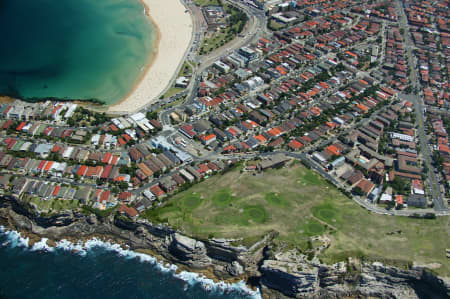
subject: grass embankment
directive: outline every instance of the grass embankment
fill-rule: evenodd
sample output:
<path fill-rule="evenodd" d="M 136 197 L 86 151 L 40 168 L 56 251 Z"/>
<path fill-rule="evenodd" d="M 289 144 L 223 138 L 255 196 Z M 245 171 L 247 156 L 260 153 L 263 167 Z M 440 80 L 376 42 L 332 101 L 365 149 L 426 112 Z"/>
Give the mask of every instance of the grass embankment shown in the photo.
<path fill-rule="evenodd" d="M 198 6 L 211 6 L 209 5 L 220 6 L 222 2 L 223 1 L 218 0 L 194 0 L 193 2 Z"/>
<path fill-rule="evenodd" d="M 195 65 L 195 63 L 193 62 L 188 61 L 184 61 L 184 62 L 181 68 L 180 69 L 178 76 L 179 77 L 183 76 L 188 77 L 192 75 L 192 66 L 190 65 Z"/>
<path fill-rule="evenodd" d="M 172 87 L 160 98 L 165 98 L 163 99 L 169 98 L 175 95 L 184 90 L 184 88 Z"/>
<path fill-rule="evenodd" d="M 29 200 L 29 202 L 34 204 L 37 208 L 39 211 L 47 213 L 56 213 L 60 212 L 65 211 L 75 210 L 80 207 L 79 202 L 78 200 L 46 199 L 48 200 L 34 197 Z"/>
<path fill-rule="evenodd" d="M 200 238 L 218 237 L 235 238 L 243 238 L 243 245 L 250 245 L 261 239 L 264 234 L 270 231 L 277 231 L 280 235 L 273 241 L 285 248 L 297 248 L 301 250 L 307 249 L 309 237 L 325 234 L 332 238 L 331 246 L 319 257 L 326 262 L 334 262 L 345 259 L 349 256 L 370 258 L 387 261 L 414 261 L 424 263 L 438 262 L 442 265 L 437 271 L 443 275 L 450 275 L 450 268 L 444 250 L 450 246 L 448 227 L 449 217 L 443 217 L 433 220 L 427 220 L 387 216 L 372 214 L 346 197 L 317 174 L 297 164 L 292 167 L 279 170 L 271 170 L 260 174 L 242 173 L 238 170 L 215 176 L 189 189 L 170 198 L 166 204 L 154 210 L 148 211 L 145 216 L 153 221 L 166 222 L 192 236 Z"/>

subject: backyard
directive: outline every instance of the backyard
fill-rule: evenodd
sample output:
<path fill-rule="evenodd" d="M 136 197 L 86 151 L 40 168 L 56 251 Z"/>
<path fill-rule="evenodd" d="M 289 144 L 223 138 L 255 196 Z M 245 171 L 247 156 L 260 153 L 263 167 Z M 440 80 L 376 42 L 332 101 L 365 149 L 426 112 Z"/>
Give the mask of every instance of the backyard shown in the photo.
<path fill-rule="evenodd" d="M 39 211 L 47 213 L 56 213 L 64 211 L 68 211 L 77 209 L 80 205 L 78 200 L 73 200 L 51 199 L 43 199 L 35 197 L 29 200 L 29 202 L 35 205 Z"/>

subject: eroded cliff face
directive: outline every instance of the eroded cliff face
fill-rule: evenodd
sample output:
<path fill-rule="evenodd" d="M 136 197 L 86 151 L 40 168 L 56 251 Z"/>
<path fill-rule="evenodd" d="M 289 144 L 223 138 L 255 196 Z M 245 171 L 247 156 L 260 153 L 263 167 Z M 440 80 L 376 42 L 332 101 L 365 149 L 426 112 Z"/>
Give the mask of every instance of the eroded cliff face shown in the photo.
<path fill-rule="evenodd" d="M 66 213 L 49 217 L 44 217 L 23 206 L 13 198 L 0 200 L 0 224 L 22 232 L 27 232 L 35 236 L 44 237 L 57 241 L 63 239 L 74 241 L 97 237 L 102 237 L 127 246 L 134 250 L 145 249 L 172 263 L 183 265 L 193 271 L 198 271 L 222 280 L 246 280 L 253 285 L 260 287 L 264 298 L 340 298 L 344 297 L 413 298 L 448 298 L 450 294 L 450 281 L 438 277 L 423 268 L 404 270 L 376 263 L 360 263 L 350 265 L 344 262 L 333 265 L 324 265 L 314 258 L 311 262 L 304 257 L 266 254 L 270 238 L 257 249 L 248 250 L 243 247 L 233 247 L 228 240 L 198 240 L 185 236 L 171 228 L 142 221 L 133 222 L 122 217 L 112 217 L 100 219 L 93 215 L 86 215 L 78 213 Z"/>
<path fill-rule="evenodd" d="M 86 215 L 79 213 L 65 213 L 48 217 L 41 216 L 12 199 L 0 201 L 0 224 L 22 232 L 26 232 L 57 241 L 62 239 L 66 239 L 71 241 L 84 240 L 94 237 L 102 237 L 127 246 L 134 250 L 144 249 L 149 250 L 170 262 L 183 265 L 193 270 L 209 269 L 213 275 L 222 280 L 237 278 L 246 279 L 245 264 L 248 253 L 247 248 L 231 246 L 227 240 L 196 240 L 183 235 L 170 227 L 159 225 L 154 225 L 146 221 L 138 221 L 134 222 L 123 217 L 111 217 L 100 219 L 93 215 Z"/>
<path fill-rule="evenodd" d="M 262 274 L 261 284 L 288 297 L 303 298 L 338 298 L 356 296 L 365 298 L 369 297 L 378 298 L 448 298 L 450 294 L 450 283 L 433 275 L 426 270 L 419 268 L 408 270 L 401 270 L 394 267 L 385 266 L 379 263 L 362 263 L 360 269 L 356 271 L 348 271 L 344 262 L 332 266 L 308 263 L 288 263 L 283 261 L 265 260 L 261 268 Z"/>

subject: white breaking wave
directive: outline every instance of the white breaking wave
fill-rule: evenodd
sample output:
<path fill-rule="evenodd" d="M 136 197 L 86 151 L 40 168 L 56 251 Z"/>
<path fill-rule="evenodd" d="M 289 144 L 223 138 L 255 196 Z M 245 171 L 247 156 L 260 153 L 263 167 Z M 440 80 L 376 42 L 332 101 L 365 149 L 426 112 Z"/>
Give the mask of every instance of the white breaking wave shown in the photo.
<path fill-rule="evenodd" d="M 84 243 L 80 241 L 75 244 L 69 241 L 64 239 L 56 243 L 56 247 L 51 247 L 47 245 L 47 238 L 43 238 L 30 248 L 29 243 L 29 238 L 25 238 L 21 237 L 20 233 L 12 230 L 8 230 L 0 225 L 0 232 L 7 237 L 7 241 L 3 242 L 1 246 L 21 247 L 28 248 L 33 251 L 43 251 L 54 252 L 55 248 L 60 250 L 67 251 L 84 256 L 91 250 L 95 248 L 102 248 L 108 251 L 114 252 L 126 259 L 138 259 L 140 262 L 153 264 L 160 272 L 168 273 L 179 279 L 184 280 L 187 284 L 184 290 L 188 290 L 189 286 L 200 285 L 204 290 L 218 293 L 219 294 L 232 293 L 242 295 L 254 299 L 262 299 L 259 290 L 255 291 L 251 289 L 242 281 L 233 284 L 220 281 L 217 283 L 201 274 L 185 271 L 176 274 L 178 267 L 168 263 L 164 264 L 158 261 L 155 257 L 145 254 L 136 252 L 128 249 L 124 249 L 118 244 L 112 243 L 108 241 L 102 241 L 96 238 L 85 241 Z"/>
<path fill-rule="evenodd" d="M 33 245 L 31 249 L 33 251 L 48 251 L 52 252 L 56 249 L 47 245 L 47 238 L 42 238 L 41 240 Z"/>

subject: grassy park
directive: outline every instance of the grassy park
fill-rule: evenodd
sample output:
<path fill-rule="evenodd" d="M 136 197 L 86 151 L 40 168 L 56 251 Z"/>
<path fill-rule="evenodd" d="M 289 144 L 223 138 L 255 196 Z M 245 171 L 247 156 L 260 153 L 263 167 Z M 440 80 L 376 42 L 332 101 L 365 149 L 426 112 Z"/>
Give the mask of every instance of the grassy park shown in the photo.
<path fill-rule="evenodd" d="M 184 90 L 184 88 L 172 87 L 167 90 L 167 92 L 160 98 L 165 98 L 163 99 L 169 98 Z"/>
<path fill-rule="evenodd" d="M 218 6 L 222 4 L 220 3 L 223 1 L 217 0 L 194 0 L 193 2 L 198 6 L 207 6 L 214 5 Z"/>
<path fill-rule="evenodd" d="M 438 263 L 442 265 L 435 271 L 446 275 L 450 275 L 450 266 L 446 260 L 445 249 L 450 247 L 449 230 L 449 218 L 445 217 L 432 220 L 377 215 L 367 211 L 342 194 L 317 174 L 296 163 L 292 167 L 255 174 L 242 172 L 238 169 L 220 175 L 214 176 L 195 186 L 170 198 L 166 203 L 157 209 L 148 211 L 145 217 L 157 222 L 166 222 L 192 236 L 200 238 L 222 237 L 231 238 L 242 238 L 242 244 L 249 246 L 259 240 L 268 232 L 275 231 L 279 233 L 274 242 L 285 248 L 305 249 L 311 236 L 326 234 L 331 240 L 331 246 L 319 257 L 326 262 L 334 262 L 345 259 L 350 256 L 401 262 Z"/>
<path fill-rule="evenodd" d="M 205 37 L 202 42 L 199 50 L 199 54 L 202 55 L 207 54 L 224 45 L 232 40 L 239 34 L 242 32 L 248 20 L 248 18 L 246 14 L 237 8 L 231 5 L 221 1 L 215 0 L 198 0 L 194 2 L 199 6 L 208 6 L 213 5 L 222 7 L 227 15 L 227 23 L 225 27 L 213 32 L 209 32 Z"/>
<path fill-rule="evenodd" d="M 195 63 L 190 61 L 185 60 L 178 74 L 178 77 L 184 76 L 186 77 L 190 77 L 192 74 L 192 69 L 191 65 L 195 65 Z"/>

